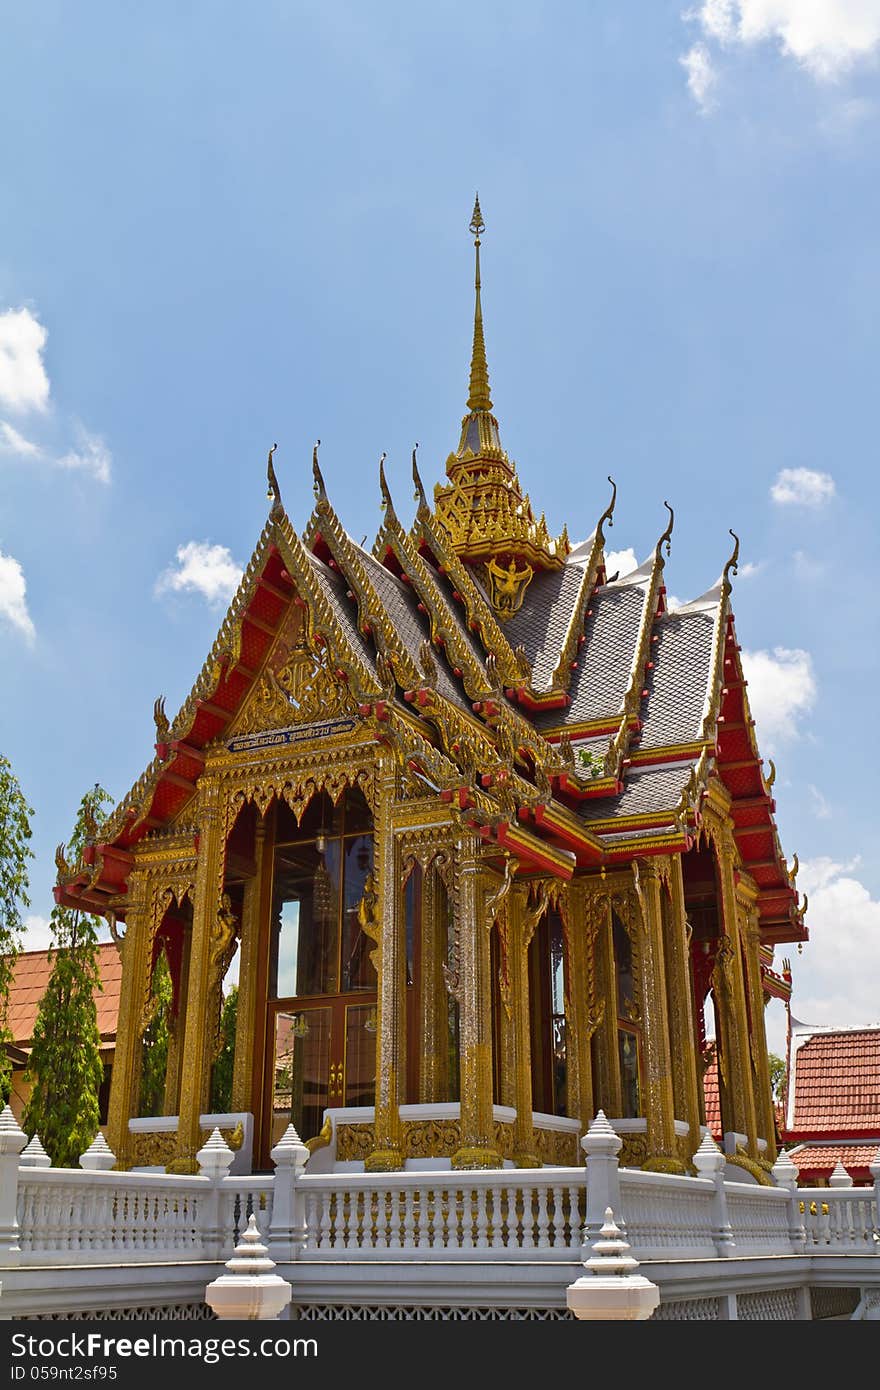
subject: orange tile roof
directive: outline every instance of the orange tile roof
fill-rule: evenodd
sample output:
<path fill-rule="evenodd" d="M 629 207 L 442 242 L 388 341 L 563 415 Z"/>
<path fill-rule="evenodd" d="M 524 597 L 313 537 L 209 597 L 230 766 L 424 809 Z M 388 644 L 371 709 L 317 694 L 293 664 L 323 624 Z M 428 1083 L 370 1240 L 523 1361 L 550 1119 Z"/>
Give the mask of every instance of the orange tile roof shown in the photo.
<path fill-rule="evenodd" d="M 798 1048 L 794 1057 L 794 1105 L 791 1129 L 796 1132 L 816 1134 L 838 1132 L 844 1135 L 853 1131 L 875 1130 L 880 1134 L 880 1027 L 815 1034 Z"/>
<path fill-rule="evenodd" d="M 851 1175 L 867 1176 L 870 1164 L 874 1162 L 880 1149 L 880 1140 L 872 1143 L 853 1145 L 812 1145 L 806 1144 L 791 1150 L 788 1156 L 799 1170 L 823 1176 L 829 1176 L 839 1160 Z"/>
<path fill-rule="evenodd" d="M 7 1022 L 15 1044 L 22 1047 L 30 1042 L 40 1002 L 48 984 L 52 968 L 49 951 L 25 951 L 16 958 L 9 998 Z M 101 944 L 98 949 L 99 968 L 103 989 L 95 993 L 98 1028 L 103 1038 L 115 1038 L 122 971 L 120 956 L 116 946 L 111 942 Z"/>
<path fill-rule="evenodd" d="M 718 1080 L 717 1058 L 710 1064 L 704 1075 L 704 1092 L 706 1116 L 706 1123 L 714 1140 L 720 1142 L 722 1135 L 720 1099 Z"/>

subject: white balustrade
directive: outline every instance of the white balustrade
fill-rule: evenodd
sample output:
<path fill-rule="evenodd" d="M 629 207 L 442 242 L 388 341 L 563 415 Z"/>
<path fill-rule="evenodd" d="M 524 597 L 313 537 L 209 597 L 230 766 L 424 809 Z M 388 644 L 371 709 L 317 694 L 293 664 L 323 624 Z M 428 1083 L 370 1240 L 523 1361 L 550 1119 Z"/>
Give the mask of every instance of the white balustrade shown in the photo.
<path fill-rule="evenodd" d="M 620 1205 L 629 1244 L 639 1259 L 701 1258 L 714 1256 L 716 1252 L 713 1236 L 713 1213 L 714 1185 L 708 1178 L 695 1178 L 630 1169 L 620 1169 Z"/>
<path fill-rule="evenodd" d="M 358 1260 L 393 1257 L 405 1259 L 565 1259 L 580 1251 L 584 1204 L 585 1174 L 579 1169 L 544 1169 L 528 1170 L 494 1170 L 456 1173 L 413 1171 L 379 1174 L 358 1173 L 304 1174 L 299 1180 L 305 1207 L 306 1238 L 304 1258 L 315 1252 L 321 1259 Z"/>
<path fill-rule="evenodd" d="M 872 1188 L 841 1187 L 819 1189 L 799 1188 L 797 1195 L 801 1204 L 806 1236 L 806 1253 L 858 1252 L 880 1254 L 880 1219 Z"/>
<path fill-rule="evenodd" d="M 789 1194 L 785 1189 L 745 1183 L 727 1182 L 725 1186 L 728 1213 L 737 1255 L 777 1254 L 789 1247 Z"/>

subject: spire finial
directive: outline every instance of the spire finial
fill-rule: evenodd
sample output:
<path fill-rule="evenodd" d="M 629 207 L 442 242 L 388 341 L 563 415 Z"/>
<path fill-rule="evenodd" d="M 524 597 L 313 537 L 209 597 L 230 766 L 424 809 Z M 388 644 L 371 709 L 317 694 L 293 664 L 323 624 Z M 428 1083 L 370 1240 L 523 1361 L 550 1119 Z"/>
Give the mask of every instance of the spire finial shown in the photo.
<path fill-rule="evenodd" d="M 473 344 L 467 407 L 469 411 L 491 411 L 492 407 L 482 318 L 481 301 L 480 255 L 481 235 L 485 228 L 477 194 L 469 229 L 474 237 L 475 253 L 475 308 Z"/>

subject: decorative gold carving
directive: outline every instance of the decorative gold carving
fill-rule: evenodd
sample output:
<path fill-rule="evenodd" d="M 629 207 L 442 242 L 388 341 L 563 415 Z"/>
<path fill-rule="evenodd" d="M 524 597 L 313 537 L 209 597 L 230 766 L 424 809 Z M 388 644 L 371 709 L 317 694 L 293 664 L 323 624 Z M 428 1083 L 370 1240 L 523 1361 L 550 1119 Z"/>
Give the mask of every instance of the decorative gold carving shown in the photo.
<path fill-rule="evenodd" d="M 251 733 L 286 727 L 290 725 L 324 721 L 355 712 L 357 707 L 345 683 L 338 680 L 329 668 L 329 658 L 325 648 L 318 656 L 300 648 L 291 652 L 277 669 L 267 668 L 248 707 L 241 731 Z"/>
<path fill-rule="evenodd" d="M 373 874 L 369 872 L 365 880 L 363 894 L 357 906 L 357 920 L 363 932 L 374 944 L 374 949 L 370 951 L 369 958 L 377 973 L 377 978 L 380 982 L 382 965 L 381 952 L 382 919 L 379 910 L 379 899 Z"/>
<path fill-rule="evenodd" d="M 487 563 L 486 572 L 489 583 L 491 602 L 501 620 L 505 621 L 515 614 L 521 607 L 526 591 L 534 573 L 533 567 L 526 563 L 521 569 L 517 567 L 515 558 L 511 558 L 507 566 L 499 565 L 493 558 Z"/>
<path fill-rule="evenodd" d="M 323 1147 L 329 1146 L 333 1138 L 333 1123 L 328 1113 L 325 1118 L 319 1134 L 308 1139 L 305 1142 L 310 1154 Z"/>

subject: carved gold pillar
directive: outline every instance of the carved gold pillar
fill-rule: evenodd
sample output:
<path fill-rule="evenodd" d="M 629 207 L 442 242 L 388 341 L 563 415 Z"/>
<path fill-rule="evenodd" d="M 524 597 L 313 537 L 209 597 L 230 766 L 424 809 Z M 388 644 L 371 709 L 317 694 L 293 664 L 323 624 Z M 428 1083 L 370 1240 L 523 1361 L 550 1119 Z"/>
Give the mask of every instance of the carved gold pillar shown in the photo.
<path fill-rule="evenodd" d="M 745 948 L 747 986 L 749 995 L 751 1028 L 750 1043 L 754 1084 L 756 1121 L 760 1137 L 766 1139 L 767 1146 L 760 1158 L 771 1165 L 776 1162 L 775 1121 L 765 1026 L 764 999 L 759 955 L 760 929 L 756 905 L 757 889 L 753 884 L 741 880 L 736 887 L 742 910 L 740 925 Z"/>
<path fill-rule="evenodd" d="M 529 904 L 527 885 L 516 885 L 510 895 L 508 907 L 511 977 L 511 1038 L 513 1059 L 515 1116 L 513 1134 L 513 1160 L 516 1167 L 525 1168 L 543 1166 L 535 1152 L 533 1117 L 530 1010 L 528 959 L 530 945 L 539 922 L 547 910 L 546 890 L 543 886 L 537 903 Z"/>
<path fill-rule="evenodd" d="M 675 1118 L 687 1121 L 689 1128 L 689 1153 L 694 1153 L 700 1142 L 702 1073 L 699 1069 L 695 1043 L 690 970 L 690 935 L 686 914 L 681 856 L 672 856 L 669 861 L 669 900 L 668 929 L 665 933 L 668 1002 Z"/>
<path fill-rule="evenodd" d="M 128 1126 L 129 1119 L 137 1116 L 142 1062 L 143 1014 L 150 992 L 150 962 L 152 943 L 152 886 L 143 872 L 134 868 L 130 874 L 125 934 L 121 944 L 122 975 L 116 1039 L 108 1110 L 107 1141 L 117 1158 L 116 1168 L 127 1169 L 134 1160 L 134 1150 Z"/>
<path fill-rule="evenodd" d="M 758 1158 L 757 1134 L 742 953 L 736 899 L 735 870 L 736 851 L 730 819 L 724 822 L 717 855 L 721 886 L 724 935 L 719 943 L 713 980 L 717 982 L 722 1022 L 722 1063 L 726 1072 L 724 1079 L 735 1132 L 746 1135 L 749 1155 L 754 1161 Z"/>
<path fill-rule="evenodd" d="M 419 1102 L 424 1103 L 447 1101 L 448 1023 L 446 1012 L 446 992 L 442 970 L 445 959 L 446 925 L 444 918 L 446 896 L 439 878 L 437 857 L 425 869 L 422 882 L 422 897 L 419 1013 L 418 1018 L 419 1054 Z"/>
<path fill-rule="evenodd" d="M 374 1148 L 365 1161 L 366 1171 L 392 1171 L 403 1168 L 404 1163 L 399 1109 L 404 1093 L 406 1069 L 406 1029 L 405 1025 L 406 959 L 404 896 L 401 886 L 402 861 L 392 815 L 397 783 L 394 762 L 386 756 L 377 768 L 374 819 L 375 850 L 373 875 L 376 898 L 372 928 L 377 947 L 374 957 L 378 976 L 376 1086 Z"/>
<path fill-rule="evenodd" d="M 183 925 L 182 930 L 180 973 L 178 991 L 178 1008 L 176 1016 L 171 1020 L 164 1096 L 163 1101 L 163 1110 L 165 1115 L 177 1115 L 179 1108 L 180 1074 L 183 1042 L 185 1034 L 190 952 L 192 936 L 190 926 Z"/>
<path fill-rule="evenodd" d="M 204 776 L 199 783 L 198 810 L 199 846 L 193 908 L 192 936 L 183 1055 L 179 1121 L 176 1156 L 169 1168 L 176 1172 L 196 1172 L 197 1166 L 196 1153 L 201 1146 L 200 1113 L 210 1075 L 214 1031 L 209 1012 L 214 983 L 211 977 L 211 948 L 221 908 L 225 855 L 226 816 L 220 784 Z"/>
<path fill-rule="evenodd" d="M 245 1112 L 251 1110 L 255 1057 L 255 1037 L 257 994 L 257 970 L 260 928 L 263 915 L 263 887 L 266 827 L 265 818 L 258 813 L 255 826 L 254 875 L 244 886 L 239 967 L 238 996 L 231 1104 L 233 1112 Z"/>
<path fill-rule="evenodd" d="M 461 1145 L 452 1158 L 453 1169 L 493 1168 L 501 1166 L 501 1157 L 494 1145 L 492 1091 L 492 1036 L 490 958 L 490 927 L 484 911 L 484 885 L 478 837 L 464 832 L 457 848 L 458 859 L 456 919 L 459 950 L 460 1063 L 460 1109 Z"/>
<path fill-rule="evenodd" d="M 566 994 L 565 1004 L 569 1045 L 569 1113 L 579 1119 L 582 1132 L 586 1132 L 596 1112 L 593 1092 L 592 1041 L 605 1016 L 607 1005 L 600 995 L 598 986 L 596 952 L 601 927 L 607 915 L 607 898 L 591 893 L 585 884 L 574 884 L 569 887 L 568 904 L 561 903 L 567 953 Z"/>
<path fill-rule="evenodd" d="M 643 917 L 643 929 L 641 935 L 642 960 L 641 965 L 643 1030 L 645 1069 L 645 1094 L 643 1099 L 647 1128 L 647 1158 L 642 1167 L 667 1171 L 684 1171 L 684 1165 L 678 1157 L 674 1123 L 674 1108 L 664 949 L 660 873 L 656 859 L 635 860 L 633 867 L 634 879 Z"/>
<path fill-rule="evenodd" d="M 610 903 L 607 892 L 596 879 L 585 889 L 587 904 L 593 897 L 598 920 L 595 952 L 597 987 L 603 1010 L 602 1018 L 594 1037 L 597 1089 L 595 1103 L 607 1116 L 620 1117 L 623 1109 L 617 1034 L 617 985 Z"/>

